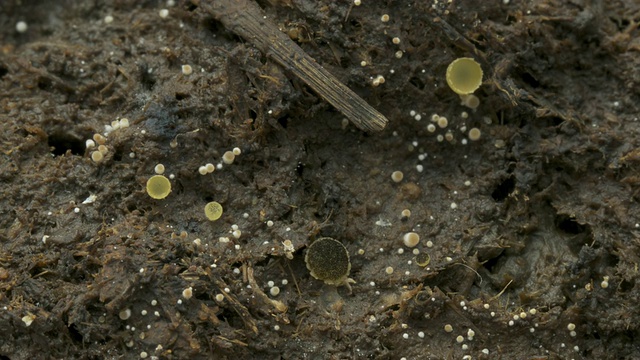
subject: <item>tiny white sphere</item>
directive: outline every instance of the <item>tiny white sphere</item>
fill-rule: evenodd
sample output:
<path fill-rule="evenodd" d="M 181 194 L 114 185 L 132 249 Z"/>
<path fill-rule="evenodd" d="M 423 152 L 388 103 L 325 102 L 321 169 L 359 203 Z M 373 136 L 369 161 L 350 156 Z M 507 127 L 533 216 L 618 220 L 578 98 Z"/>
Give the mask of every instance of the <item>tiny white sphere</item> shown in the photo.
<path fill-rule="evenodd" d="M 105 24 L 109 24 L 113 22 L 114 18 L 112 17 L 114 16 L 108 15 L 106 17 L 105 15 L 104 22 Z"/>
<path fill-rule="evenodd" d="M 236 156 L 241 155 L 242 152 L 240 148 L 238 147 L 234 147 L 232 151 L 232 153 Z"/>
<path fill-rule="evenodd" d="M 95 141 L 91 139 L 87 139 L 85 143 L 86 149 L 90 149 L 95 147 L 96 145 Z"/>
<path fill-rule="evenodd" d="M 164 19 L 165 18 L 167 18 L 169 14 L 169 10 L 167 9 L 161 9 L 159 12 L 159 16 Z"/>
<path fill-rule="evenodd" d="M 416 246 L 419 243 L 420 239 L 420 235 L 415 232 L 409 232 L 404 234 L 403 238 L 403 242 L 405 246 L 412 248 Z"/>
<path fill-rule="evenodd" d="M 20 21 L 16 23 L 16 31 L 20 33 L 24 33 L 28 30 L 28 26 L 26 22 L 24 21 Z"/>
<path fill-rule="evenodd" d="M 360 6 L 361 4 L 361 0 L 354 0 L 353 2 L 355 6 Z"/>
<path fill-rule="evenodd" d="M 201 166 L 198 168 L 198 172 L 202 175 L 206 175 L 208 172 L 206 166 Z"/>

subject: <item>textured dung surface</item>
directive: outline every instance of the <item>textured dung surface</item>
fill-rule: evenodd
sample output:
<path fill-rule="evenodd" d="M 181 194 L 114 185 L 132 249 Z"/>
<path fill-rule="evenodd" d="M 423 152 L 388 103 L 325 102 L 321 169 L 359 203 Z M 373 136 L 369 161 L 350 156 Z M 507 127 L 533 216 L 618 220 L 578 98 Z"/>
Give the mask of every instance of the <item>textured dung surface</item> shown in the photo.
<path fill-rule="evenodd" d="M 386 130 L 368 135 L 358 130 L 304 84 L 200 8 L 197 1 L 178 1 L 170 8 L 165 1 L 2 1 L 0 8 L 0 359 L 132 359 L 144 354 L 167 359 L 275 359 L 462 359 L 464 355 L 483 359 L 637 359 L 640 318 L 638 274 L 640 259 L 640 121 L 640 34 L 637 1 L 434 1 L 364 1 L 357 8 L 348 1 L 319 0 L 257 1 L 269 18 L 321 65 L 390 120 Z M 351 257 L 352 294 L 312 278 L 304 263 L 306 247 L 323 235 L 343 242 Z M 481 103 L 475 112 L 465 108 L 444 80 L 447 66 L 458 57 L 474 57 L 482 66 L 486 80 L 476 93 Z M 108 133 L 104 161 L 94 164 L 84 142 L 119 118 L 128 118 L 131 126 Z M 164 165 L 173 190 L 163 201 L 149 198 L 144 187 L 158 162 Z M 422 239 L 415 249 L 430 256 L 427 267 L 417 266 L 413 249 L 403 248 L 402 236 L 412 230 Z M 206 219 L 203 206 L 213 200 L 224 206 L 224 215 L 214 223 Z M 448 117 L 448 127 L 429 130 L 431 114 Z M 231 165 L 222 164 L 221 155 L 237 147 L 243 151 Z M 463 141 L 473 126 L 483 132 L 478 142 Z M 212 173 L 200 176 L 198 168 L 208 163 L 223 165 Z M 285 257 L 284 240 L 293 242 L 293 259 Z M 394 170 L 405 173 L 400 184 L 390 180 Z M 17 21 L 28 23 L 27 32 L 16 32 Z M 371 82 L 381 74 L 386 81 L 375 88 Z M 191 75 L 181 73 L 184 63 L 193 66 Z M 182 299 L 183 290 L 191 287 L 194 296 Z M 132 315 L 124 320 L 118 314 L 128 308 Z M 158 16 L 161 8 L 170 10 L 166 19 Z M 279 286 L 280 293 L 272 297 L 270 287 Z"/>

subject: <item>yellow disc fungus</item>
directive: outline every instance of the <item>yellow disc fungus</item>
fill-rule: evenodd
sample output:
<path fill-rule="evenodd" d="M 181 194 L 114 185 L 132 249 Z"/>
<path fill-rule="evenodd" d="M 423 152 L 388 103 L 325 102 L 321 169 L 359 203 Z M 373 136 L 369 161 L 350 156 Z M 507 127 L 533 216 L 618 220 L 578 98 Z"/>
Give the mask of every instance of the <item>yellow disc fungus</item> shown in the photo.
<path fill-rule="evenodd" d="M 171 191 L 171 184 L 169 180 L 165 176 L 161 175 L 155 175 L 148 179 L 146 186 L 146 190 L 150 197 L 157 199 L 163 199 L 167 197 Z"/>
<path fill-rule="evenodd" d="M 471 94 L 478 89 L 482 82 L 483 72 L 480 64 L 471 58 L 458 58 L 449 65 L 446 72 L 446 81 L 451 89 L 458 94 L 463 95 Z"/>
<path fill-rule="evenodd" d="M 324 237 L 318 239 L 310 245 L 306 252 L 305 259 L 306 265 L 312 276 L 317 279 L 321 280 L 330 285 L 347 285 L 350 279 L 348 277 L 351 267 L 349 255 L 344 245 L 340 242 L 334 239 L 328 237 Z"/>
<path fill-rule="evenodd" d="M 424 252 L 417 254 L 414 259 L 417 265 L 421 267 L 426 267 L 430 262 L 430 255 Z"/>
<path fill-rule="evenodd" d="M 215 202 L 210 202 L 206 204 L 204 209 L 205 215 L 210 221 L 214 221 L 218 220 L 221 216 L 223 212 L 223 208 L 222 205 L 217 202 L 213 201 Z"/>

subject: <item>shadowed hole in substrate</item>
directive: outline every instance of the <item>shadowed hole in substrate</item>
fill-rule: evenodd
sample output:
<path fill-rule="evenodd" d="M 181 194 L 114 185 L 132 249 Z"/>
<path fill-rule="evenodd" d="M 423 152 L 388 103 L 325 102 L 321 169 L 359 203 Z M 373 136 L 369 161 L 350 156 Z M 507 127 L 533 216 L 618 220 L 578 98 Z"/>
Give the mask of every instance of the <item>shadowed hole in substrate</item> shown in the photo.
<path fill-rule="evenodd" d="M 69 151 L 74 155 L 83 155 L 85 148 L 85 144 L 82 140 L 77 138 L 72 135 L 68 134 L 55 133 L 48 136 L 48 143 L 49 147 L 53 148 L 52 152 L 54 156 L 58 156 L 66 154 L 67 151 Z"/>
<path fill-rule="evenodd" d="M 221 23 L 212 18 L 208 18 L 203 21 L 203 26 L 213 34 L 215 34 L 216 38 L 232 41 L 230 42 L 234 43 L 243 43 L 243 40 L 233 33 L 228 31 Z"/>
<path fill-rule="evenodd" d="M 2 79 L 7 73 L 8 75 L 8 69 L 4 64 L 0 65 L 0 79 Z"/>
<path fill-rule="evenodd" d="M 569 234 L 581 234 L 587 230 L 585 226 L 580 224 L 573 218 L 563 214 L 556 216 L 555 223 L 557 228 L 562 231 Z"/>
<path fill-rule="evenodd" d="M 491 273 L 493 273 L 497 270 L 496 268 L 500 260 L 504 255 L 501 252 L 501 254 L 484 262 L 482 265 L 485 269 Z"/>
<path fill-rule="evenodd" d="M 288 122 L 288 116 L 284 116 L 277 119 L 278 123 L 285 129 L 287 128 Z"/>
<path fill-rule="evenodd" d="M 223 308 L 222 312 L 218 313 L 217 316 L 220 321 L 225 322 L 226 322 L 233 327 L 242 327 L 243 325 L 242 319 L 239 316 L 235 311 L 229 309 Z"/>
<path fill-rule="evenodd" d="M 77 329 L 75 324 L 72 324 L 68 326 L 68 333 L 71 339 L 76 342 L 83 342 L 84 338 L 81 333 Z"/>
<path fill-rule="evenodd" d="M 145 90 L 152 90 L 156 82 L 155 74 L 153 73 L 153 69 L 146 64 L 139 64 L 139 78 L 140 82 Z"/>
<path fill-rule="evenodd" d="M 623 293 L 629 292 L 631 290 L 635 287 L 635 280 L 629 280 L 631 281 L 623 280 L 620 284 L 618 288 L 619 291 Z"/>
<path fill-rule="evenodd" d="M 519 74 L 522 81 L 529 85 L 533 88 L 538 88 L 540 85 L 539 81 L 532 75 L 528 72 L 525 71 L 520 73 Z"/>
<path fill-rule="evenodd" d="M 513 176 L 510 176 L 499 184 L 493 191 L 491 195 L 494 200 L 498 202 L 504 201 L 509 195 L 509 194 L 513 192 L 515 188 L 515 180 Z"/>
<path fill-rule="evenodd" d="M 422 90 L 425 88 L 425 84 L 420 78 L 416 77 L 412 77 L 409 81 L 410 83 L 418 89 Z"/>
<path fill-rule="evenodd" d="M 190 95 L 191 94 L 187 93 L 176 92 L 175 94 L 175 98 L 177 101 L 181 101 L 190 97 Z"/>

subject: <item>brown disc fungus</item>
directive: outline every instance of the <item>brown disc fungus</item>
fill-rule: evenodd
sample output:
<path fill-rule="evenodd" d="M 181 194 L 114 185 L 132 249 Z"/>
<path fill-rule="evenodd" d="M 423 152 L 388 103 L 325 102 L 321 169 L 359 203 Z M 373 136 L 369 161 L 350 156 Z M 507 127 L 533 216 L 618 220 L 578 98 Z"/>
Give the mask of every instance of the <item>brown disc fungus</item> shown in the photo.
<path fill-rule="evenodd" d="M 146 190 L 150 197 L 157 199 L 163 199 L 167 197 L 171 191 L 171 184 L 169 180 L 165 176 L 161 175 L 155 175 L 148 179 L 146 186 Z"/>
<path fill-rule="evenodd" d="M 453 91 L 460 95 L 466 95 L 472 93 L 478 89 L 482 82 L 483 72 L 480 64 L 471 58 L 458 58 L 449 65 L 446 72 L 446 79 L 449 86 Z"/>
<path fill-rule="evenodd" d="M 323 281 L 327 284 L 336 286 L 345 285 L 350 288 L 349 283 L 355 282 L 348 277 L 351 267 L 348 251 L 342 243 L 334 239 L 328 237 L 324 237 L 318 239 L 310 245 L 306 252 L 305 259 L 306 265 L 313 277 Z"/>

